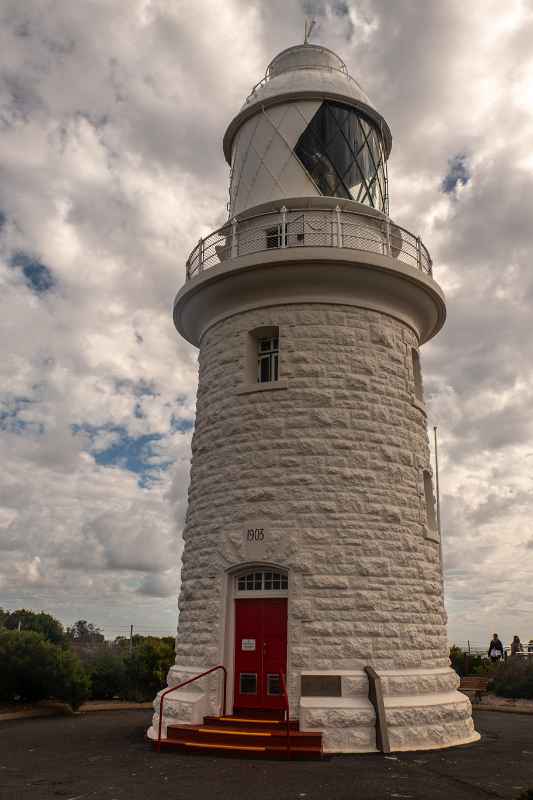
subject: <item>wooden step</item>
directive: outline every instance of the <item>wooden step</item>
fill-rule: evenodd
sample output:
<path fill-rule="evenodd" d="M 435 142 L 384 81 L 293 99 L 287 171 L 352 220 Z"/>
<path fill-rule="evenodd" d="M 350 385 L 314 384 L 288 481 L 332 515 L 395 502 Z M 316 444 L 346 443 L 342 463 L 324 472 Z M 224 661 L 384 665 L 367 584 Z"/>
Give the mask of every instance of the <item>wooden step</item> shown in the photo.
<path fill-rule="evenodd" d="M 208 716 L 204 717 L 204 725 L 236 729 L 257 730 L 286 730 L 286 722 L 277 719 L 255 718 L 245 718 L 233 715 L 225 716 Z M 299 720 L 289 720 L 289 726 L 290 730 L 299 730 Z"/>
<path fill-rule="evenodd" d="M 190 752 L 206 753 L 277 758 L 302 758 L 319 759 L 322 755 L 322 737 L 320 732 L 300 731 L 298 720 L 290 720 L 288 732 L 285 721 L 264 714 L 248 718 L 236 715 L 220 716 L 205 716 L 202 725 L 175 724 L 167 726 L 167 737 L 161 741 L 161 746 L 167 748 L 175 748 Z"/>
<path fill-rule="evenodd" d="M 243 757 L 250 756 L 258 758 L 273 758 L 286 759 L 288 755 L 286 746 L 241 745 L 205 742 L 188 739 L 180 740 L 164 739 L 160 742 L 162 749 L 175 749 L 183 752 L 198 753 L 208 753 L 212 755 L 217 755 Z M 296 760 L 320 760 L 322 756 L 322 747 L 294 745 L 290 750 L 290 758 Z"/>
<path fill-rule="evenodd" d="M 219 727 L 195 726 L 172 726 L 167 727 L 167 738 L 176 741 L 184 741 L 205 742 L 215 744 L 226 744 L 234 746 L 287 747 L 287 732 L 278 730 L 274 731 L 242 730 Z M 290 746 L 321 746 L 321 734 L 314 732 L 289 731 Z"/>
<path fill-rule="evenodd" d="M 232 716 L 249 719 L 263 719 L 279 721 L 283 721 L 285 712 L 281 709 L 272 709 L 268 710 L 264 709 L 251 709 L 242 708 L 238 709 L 234 709 L 234 713 Z"/>

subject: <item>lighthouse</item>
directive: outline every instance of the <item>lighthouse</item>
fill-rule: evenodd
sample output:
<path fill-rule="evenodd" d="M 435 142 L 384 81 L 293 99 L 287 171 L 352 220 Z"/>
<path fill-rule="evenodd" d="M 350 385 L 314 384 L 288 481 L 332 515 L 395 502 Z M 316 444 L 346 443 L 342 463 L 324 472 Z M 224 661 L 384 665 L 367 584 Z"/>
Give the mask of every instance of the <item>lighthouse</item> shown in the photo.
<path fill-rule="evenodd" d="M 167 689 L 156 697 L 149 737 L 184 748 L 266 749 L 280 738 L 277 727 L 288 711 L 287 735 L 295 748 L 347 753 L 441 748 L 476 741 L 469 699 L 458 691 L 458 676 L 449 666 L 439 527 L 436 516 L 419 351 L 445 324 L 445 298 L 434 276 L 430 254 L 420 237 L 391 221 L 387 164 L 393 142 L 389 126 L 335 52 L 306 42 L 277 54 L 226 130 L 222 150 L 231 169 L 227 223 L 198 242 L 187 260 L 186 279 L 174 302 L 174 320 L 178 333 L 199 349 L 199 381 L 184 546 L 175 665 L 169 671 Z"/>

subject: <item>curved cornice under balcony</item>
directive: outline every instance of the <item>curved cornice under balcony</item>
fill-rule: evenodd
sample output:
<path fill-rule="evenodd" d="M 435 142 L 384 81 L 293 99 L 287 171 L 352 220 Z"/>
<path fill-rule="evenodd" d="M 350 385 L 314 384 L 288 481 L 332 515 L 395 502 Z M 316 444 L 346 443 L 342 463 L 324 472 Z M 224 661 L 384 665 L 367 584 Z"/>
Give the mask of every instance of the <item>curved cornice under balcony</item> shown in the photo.
<path fill-rule="evenodd" d="M 308 303 L 343 305 L 371 309 L 401 320 L 414 330 L 421 344 L 435 336 L 444 324 L 446 313 L 444 293 L 432 277 L 388 255 L 347 248 L 300 246 L 273 249 L 232 258 L 195 275 L 178 292 L 174 305 L 174 323 L 181 335 L 195 346 L 199 346 L 202 336 L 212 325 L 238 313 L 274 306 Z"/>

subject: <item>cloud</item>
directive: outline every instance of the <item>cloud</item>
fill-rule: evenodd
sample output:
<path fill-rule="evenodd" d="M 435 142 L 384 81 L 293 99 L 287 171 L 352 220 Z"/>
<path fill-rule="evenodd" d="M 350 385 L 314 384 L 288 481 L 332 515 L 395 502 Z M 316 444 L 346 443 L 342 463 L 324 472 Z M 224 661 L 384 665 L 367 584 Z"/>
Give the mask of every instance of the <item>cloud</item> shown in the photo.
<path fill-rule="evenodd" d="M 177 587 L 177 578 L 175 570 L 162 573 L 146 575 L 141 584 L 137 590 L 139 594 L 157 597 L 171 597 L 176 595 Z"/>

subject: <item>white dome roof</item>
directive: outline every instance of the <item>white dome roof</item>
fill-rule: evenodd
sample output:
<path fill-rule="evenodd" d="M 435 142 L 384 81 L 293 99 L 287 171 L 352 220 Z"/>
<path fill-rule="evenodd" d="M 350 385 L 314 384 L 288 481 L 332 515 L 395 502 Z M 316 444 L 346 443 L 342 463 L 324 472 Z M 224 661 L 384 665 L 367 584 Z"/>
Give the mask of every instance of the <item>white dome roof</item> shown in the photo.
<path fill-rule="evenodd" d="M 271 78 L 280 73 L 303 67 L 325 67 L 340 70 L 347 72 L 346 66 L 342 59 L 332 51 L 326 48 L 321 46 L 305 43 L 289 47 L 280 53 L 272 60 L 267 68 L 266 73 Z"/>
<path fill-rule="evenodd" d="M 240 111 L 227 128 L 223 142 L 224 153 L 227 161 L 231 163 L 232 142 L 237 131 L 244 121 L 261 108 L 292 99 L 305 99 L 326 98 L 346 103 L 362 110 L 377 126 L 382 132 L 387 158 L 392 146 L 392 138 L 389 127 L 384 119 L 374 107 L 368 97 L 359 85 L 348 73 L 346 66 L 340 57 L 326 48 L 316 45 L 300 44 L 283 51 L 274 58 L 267 68 L 265 76 L 253 89 L 245 101 Z"/>

